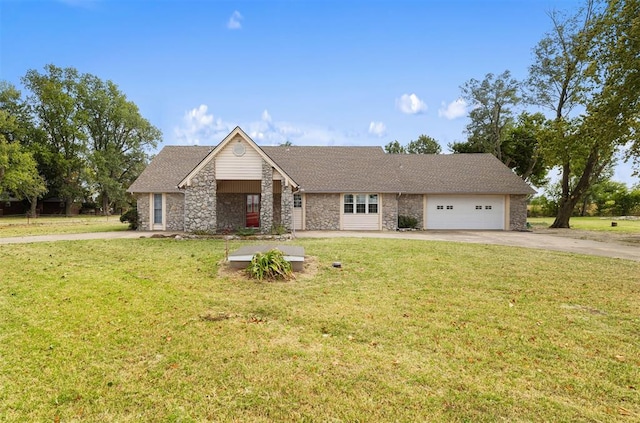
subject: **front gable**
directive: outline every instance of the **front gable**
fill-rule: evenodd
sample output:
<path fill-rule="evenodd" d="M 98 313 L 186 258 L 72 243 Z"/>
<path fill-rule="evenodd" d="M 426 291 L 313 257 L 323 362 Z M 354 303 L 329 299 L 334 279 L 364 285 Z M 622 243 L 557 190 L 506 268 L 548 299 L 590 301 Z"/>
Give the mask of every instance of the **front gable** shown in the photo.
<path fill-rule="evenodd" d="M 215 180 L 260 180 L 262 176 L 262 167 L 263 161 L 274 168 L 273 179 L 278 180 L 283 179 L 285 185 L 297 186 L 294 180 L 289 176 L 240 128 L 238 126 L 226 137 L 178 184 L 179 189 L 190 185 L 192 180 L 203 168 L 215 158 Z"/>

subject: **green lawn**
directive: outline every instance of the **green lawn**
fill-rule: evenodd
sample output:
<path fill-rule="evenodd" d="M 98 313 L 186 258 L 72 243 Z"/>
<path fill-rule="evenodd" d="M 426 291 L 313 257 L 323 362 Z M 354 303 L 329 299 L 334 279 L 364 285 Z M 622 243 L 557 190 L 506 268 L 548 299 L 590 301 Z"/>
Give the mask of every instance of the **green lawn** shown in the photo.
<path fill-rule="evenodd" d="M 572 217 L 570 220 L 570 224 L 573 229 L 596 231 L 607 231 L 623 233 L 640 233 L 640 218 L 636 220 L 622 220 L 615 217 Z M 548 227 L 553 223 L 554 219 L 553 217 L 548 217 L 544 218 L 528 218 L 527 221 L 534 227 Z M 612 227 L 611 225 L 612 222 L 616 222 L 618 226 Z"/>
<path fill-rule="evenodd" d="M 83 216 L 63 217 L 40 217 L 33 219 L 28 219 L 25 217 L 4 217 L 0 218 L 0 237 L 8 237 L 38 235 L 80 233 L 106 232 L 128 230 L 128 224 L 120 222 L 119 216 L 93 216 L 81 215 Z"/>
<path fill-rule="evenodd" d="M 640 262 L 496 246 L 403 240 L 361 239 L 311 239 L 294 241 L 305 248 L 315 271 L 292 282 L 259 283 L 217 273 L 224 254 L 224 241 L 209 240 L 138 239 L 45 243 L 0 247 L 0 421 L 98 421 L 105 422 L 182 421 L 638 421 L 640 417 Z M 343 269 L 331 268 L 332 261 L 342 261 Z"/>

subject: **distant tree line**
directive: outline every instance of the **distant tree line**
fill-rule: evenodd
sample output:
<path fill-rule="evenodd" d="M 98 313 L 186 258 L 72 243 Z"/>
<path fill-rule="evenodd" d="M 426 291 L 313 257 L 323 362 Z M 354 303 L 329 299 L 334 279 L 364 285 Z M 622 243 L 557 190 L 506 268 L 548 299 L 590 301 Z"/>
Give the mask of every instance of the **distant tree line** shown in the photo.
<path fill-rule="evenodd" d="M 0 81 L 0 196 L 29 200 L 34 215 L 38 198 L 59 198 L 65 205 L 65 213 L 70 214 L 73 203 L 97 200 L 106 215 L 112 207 L 126 204 L 126 188 L 137 178 L 148 162 L 150 152 L 161 139 L 161 132 L 142 117 L 137 106 L 126 98 L 114 82 L 102 80 L 92 74 L 82 74 L 73 68 L 60 68 L 53 65 L 46 65 L 43 73 L 30 69 L 21 80 L 28 92 L 25 97 L 13 85 Z"/>

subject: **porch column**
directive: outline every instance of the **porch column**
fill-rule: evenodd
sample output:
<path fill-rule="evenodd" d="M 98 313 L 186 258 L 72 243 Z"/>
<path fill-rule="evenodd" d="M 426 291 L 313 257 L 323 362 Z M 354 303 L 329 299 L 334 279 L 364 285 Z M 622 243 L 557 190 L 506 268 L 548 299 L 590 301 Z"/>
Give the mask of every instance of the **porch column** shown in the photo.
<path fill-rule="evenodd" d="M 282 180 L 281 183 L 282 190 L 281 197 L 281 225 L 285 227 L 288 232 L 292 232 L 293 228 L 293 196 L 292 187 L 285 184 L 285 180 Z"/>
<path fill-rule="evenodd" d="M 260 228 L 262 233 L 270 233 L 273 225 L 273 170 L 270 164 L 264 161 L 263 160 L 262 165 L 261 196 L 260 205 Z"/>
<path fill-rule="evenodd" d="M 187 187 L 185 191 L 184 208 L 184 230 L 188 232 L 201 231 L 211 233 L 215 233 L 217 226 L 217 212 L 216 208 L 217 200 L 217 194 L 215 174 L 215 161 L 211 160 L 191 181 L 191 186 Z"/>

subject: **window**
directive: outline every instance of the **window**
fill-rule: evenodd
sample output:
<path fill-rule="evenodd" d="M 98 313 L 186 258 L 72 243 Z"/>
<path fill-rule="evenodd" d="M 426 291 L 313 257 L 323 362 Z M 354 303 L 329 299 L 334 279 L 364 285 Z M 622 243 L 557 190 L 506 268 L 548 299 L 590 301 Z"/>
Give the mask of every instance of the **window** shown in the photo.
<path fill-rule="evenodd" d="M 345 214 L 378 214 L 378 194 L 344 194 L 343 201 L 343 209 Z"/>
<path fill-rule="evenodd" d="M 443 210 L 444 208 L 444 206 L 442 205 L 437 205 L 436 208 L 438 210 Z"/>
<path fill-rule="evenodd" d="M 351 194 L 345 194 L 344 197 L 344 213 L 346 214 L 350 214 L 354 213 L 354 196 Z"/>
<path fill-rule="evenodd" d="M 446 208 L 448 210 L 453 210 L 453 205 L 447 205 Z"/>
<path fill-rule="evenodd" d="M 356 213 L 361 214 L 367 213 L 366 212 L 366 195 L 359 194 L 357 195 L 356 196 Z"/>
<path fill-rule="evenodd" d="M 154 204 L 153 208 L 154 214 L 153 220 L 154 224 L 162 224 L 162 194 L 154 194 L 154 198 L 153 200 Z"/>
<path fill-rule="evenodd" d="M 301 208 L 302 206 L 302 198 L 300 194 L 294 194 L 293 197 L 293 207 L 296 208 Z"/>
<path fill-rule="evenodd" d="M 492 208 L 492 206 L 490 205 L 486 205 L 485 208 L 485 210 L 491 210 Z"/>
<path fill-rule="evenodd" d="M 378 212 L 378 198 L 377 194 L 370 194 L 368 198 L 368 213 L 371 214 L 377 214 Z"/>
<path fill-rule="evenodd" d="M 483 207 L 480 205 L 476 205 L 475 208 L 477 210 L 482 210 Z"/>

